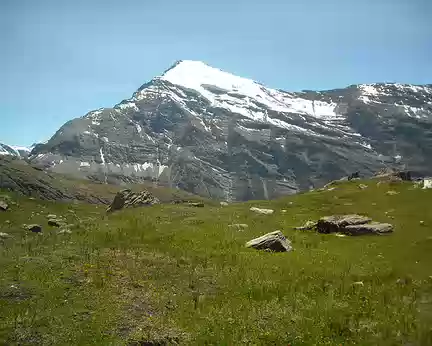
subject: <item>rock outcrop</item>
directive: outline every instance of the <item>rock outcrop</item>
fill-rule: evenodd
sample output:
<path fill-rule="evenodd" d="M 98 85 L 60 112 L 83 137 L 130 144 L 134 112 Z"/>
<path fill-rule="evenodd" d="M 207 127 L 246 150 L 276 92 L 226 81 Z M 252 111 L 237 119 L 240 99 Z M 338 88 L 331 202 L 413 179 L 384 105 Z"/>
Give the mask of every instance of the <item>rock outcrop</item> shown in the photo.
<path fill-rule="evenodd" d="M 144 206 L 148 206 L 161 203 L 160 201 L 148 191 L 134 192 L 129 189 L 125 189 L 117 193 L 113 201 L 107 210 L 108 213 L 127 208 Z"/>

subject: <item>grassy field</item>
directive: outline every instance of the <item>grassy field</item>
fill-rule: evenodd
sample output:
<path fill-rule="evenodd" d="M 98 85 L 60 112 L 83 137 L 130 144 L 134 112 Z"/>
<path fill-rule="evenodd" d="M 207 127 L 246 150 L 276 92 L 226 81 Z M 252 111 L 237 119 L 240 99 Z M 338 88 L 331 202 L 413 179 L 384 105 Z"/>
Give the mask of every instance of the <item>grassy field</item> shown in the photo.
<path fill-rule="evenodd" d="M 357 182 L 344 183 L 332 191 L 317 191 L 272 201 L 258 201 L 219 207 L 192 208 L 180 205 L 165 205 L 122 211 L 106 216 L 104 207 L 84 204 L 61 204 L 10 196 L 18 203 L 6 212 L 0 212 L 0 232 L 11 234 L 11 238 L 0 240 L 0 344 L 11 345 L 243 345 L 432 345 L 432 190 L 422 190 L 409 183 L 384 183 L 378 186 L 376 181 L 363 181 L 369 187 L 361 191 Z M 339 237 L 291 229 L 308 220 L 332 213 L 364 213 L 376 220 L 395 224 L 395 232 L 389 236 Z M 281 230 L 292 242 L 295 251 L 288 253 L 267 253 L 245 248 L 245 241 L 275 230 Z M 47 226 L 46 214 L 62 216 L 75 225 L 71 234 L 58 234 L 58 229 Z M 24 223 L 41 223 L 43 234 L 30 233 L 20 227 Z M 269 207 L 275 210 L 274 215 L 258 215 L 249 211 L 250 206 Z M 242 231 L 228 226 L 233 223 L 244 223 L 250 226 Z M 398 191 L 398 195 L 386 195 L 389 190 Z"/>

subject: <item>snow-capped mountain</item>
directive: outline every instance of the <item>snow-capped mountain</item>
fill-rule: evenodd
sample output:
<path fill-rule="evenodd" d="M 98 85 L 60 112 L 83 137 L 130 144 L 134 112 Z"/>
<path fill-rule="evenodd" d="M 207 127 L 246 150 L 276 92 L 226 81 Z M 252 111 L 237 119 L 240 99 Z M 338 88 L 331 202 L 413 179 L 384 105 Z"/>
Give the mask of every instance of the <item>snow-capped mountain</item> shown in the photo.
<path fill-rule="evenodd" d="M 6 156 L 4 155 L 20 158 L 27 158 L 29 155 L 32 149 L 27 147 L 21 146 L 16 146 L 8 145 L 1 143 L 0 144 L 0 156 Z"/>
<path fill-rule="evenodd" d="M 46 144 L 37 145 L 32 152 L 31 159 L 41 162 L 54 171 L 74 174 L 104 181 L 116 182 L 149 179 L 198 194 L 229 200 L 268 198 L 304 190 L 355 171 L 370 174 L 386 165 L 404 165 L 411 170 L 432 172 L 432 164 L 428 159 L 432 154 L 432 85 L 419 86 L 388 83 L 350 86 L 346 88 L 326 91 L 289 92 L 268 88 L 252 80 L 236 76 L 196 61 L 179 61 L 163 74 L 140 87 L 131 97 L 110 108 L 99 109 L 64 124 Z"/>

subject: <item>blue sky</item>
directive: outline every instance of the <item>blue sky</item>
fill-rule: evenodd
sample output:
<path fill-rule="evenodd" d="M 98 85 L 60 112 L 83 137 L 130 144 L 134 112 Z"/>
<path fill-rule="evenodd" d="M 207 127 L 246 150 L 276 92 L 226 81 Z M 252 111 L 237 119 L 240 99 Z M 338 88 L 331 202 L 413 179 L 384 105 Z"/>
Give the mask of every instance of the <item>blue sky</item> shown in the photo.
<path fill-rule="evenodd" d="M 141 85 L 162 72 L 178 59 L 202 60 L 215 67 L 246 77 L 252 78 L 272 87 L 288 90 L 325 89 L 378 81 L 424 84 L 432 81 L 432 1 L 428 0 L 217 0 L 121 0 L 0 0 L 0 142 L 17 145 L 27 145 L 47 139 L 65 122 L 100 107 L 113 105 L 128 97 Z"/>

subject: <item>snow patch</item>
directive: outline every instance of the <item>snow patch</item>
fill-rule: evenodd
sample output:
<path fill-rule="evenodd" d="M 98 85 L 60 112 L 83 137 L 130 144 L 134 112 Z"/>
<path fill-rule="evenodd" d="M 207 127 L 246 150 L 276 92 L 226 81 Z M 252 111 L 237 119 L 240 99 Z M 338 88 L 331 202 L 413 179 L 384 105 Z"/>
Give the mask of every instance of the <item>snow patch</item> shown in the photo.
<path fill-rule="evenodd" d="M 249 109 L 255 104 L 264 106 L 269 109 L 280 112 L 300 113 L 309 115 L 320 118 L 331 117 L 336 116 L 335 110 L 336 104 L 319 101 L 313 101 L 300 98 L 294 98 L 288 93 L 265 87 L 258 83 L 250 79 L 239 77 L 209 66 L 202 62 L 198 61 L 186 61 L 181 62 L 171 69 L 166 72 L 160 79 L 185 88 L 195 90 L 210 102 L 213 106 L 227 109 L 232 112 L 241 114 L 256 120 L 254 112 Z"/>
<path fill-rule="evenodd" d="M 128 109 L 132 109 L 136 111 L 139 111 L 139 109 L 134 102 L 124 102 L 126 103 L 121 103 L 116 105 L 114 108 L 119 108 L 123 110 Z"/>
<path fill-rule="evenodd" d="M 106 164 L 104 155 L 102 149 L 102 147 L 100 147 L 100 156 L 101 160 L 104 165 Z"/>

